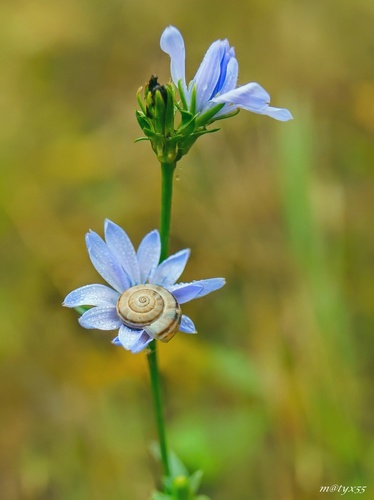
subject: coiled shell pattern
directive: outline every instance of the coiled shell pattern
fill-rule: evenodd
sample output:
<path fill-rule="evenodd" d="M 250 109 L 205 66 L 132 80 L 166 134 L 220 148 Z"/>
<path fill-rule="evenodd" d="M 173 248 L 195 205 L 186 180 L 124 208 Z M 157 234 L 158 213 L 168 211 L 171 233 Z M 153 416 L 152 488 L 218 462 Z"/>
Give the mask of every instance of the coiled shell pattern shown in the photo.
<path fill-rule="evenodd" d="M 138 329 L 144 329 L 149 336 L 153 338 L 167 343 L 178 331 L 182 316 L 181 308 L 173 295 L 167 290 L 161 286 L 149 284 L 142 284 L 130 288 L 121 295 L 117 303 L 117 313 L 125 325 L 131 328 Z"/>

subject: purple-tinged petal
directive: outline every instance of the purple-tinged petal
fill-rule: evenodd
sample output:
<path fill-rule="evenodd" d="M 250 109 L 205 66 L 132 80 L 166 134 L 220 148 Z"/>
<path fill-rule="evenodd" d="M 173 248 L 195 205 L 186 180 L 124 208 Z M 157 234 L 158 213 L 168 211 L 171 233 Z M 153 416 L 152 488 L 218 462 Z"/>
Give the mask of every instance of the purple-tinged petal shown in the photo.
<path fill-rule="evenodd" d="M 171 62 L 171 73 L 173 82 L 177 87 L 179 81 L 182 80 L 182 84 L 185 90 L 186 89 L 185 66 L 185 47 L 183 38 L 178 29 L 173 26 L 168 26 L 161 35 L 160 46 L 163 51 L 170 56 Z"/>
<path fill-rule="evenodd" d="M 270 97 L 268 93 L 259 85 L 256 83 L 249 83 L 247 84 L 220 95 L 212 99 L 212 102 L 217 103 L 225 103 L 232 104 L 236 106 L 258 114 L 264 114 L 281 121 L 286 121 L 292 119 L 292 115 L 288 110 L 281 108 L 275 108 L 269 107 Z"/>
<path fill-rule="evenodd" d="M 235 51 L 233 47 L 230 47 L 229 42 L 225 40 L 221 42 L 222 51 L 222 55 L 220 63 L 220 73 L 219 78 L 215 87 L 211 95 L 211 97 L 219 93 L 223 93 L 223 87 L 226 81 L 228 74 L 227 74 L 229 63 L 231 59 L 235 59 Z M 225 91 L 230 90 L 236 86 L 236 80 L 235 85 Z"/>
<path fill-rule="evenodd" d="M 221 70 L 221 60 L 224 54 L 225 47 L 223 46 L 224 42 L 218 40 L 213 42 L 206 53 L 200 66 L 194 78 L 191 83 L 191 89 L 194 84 L 196 87 L 196 93 L 197 111 L 201 111 L 204 107 L 211 97 L 219 79 Z"/>
<path fill-rule="evenodd" d="M 169 286 L 168 289 L 177 299 L 180 304 L 194 299 L 202 297 L 220 288 L 225 285 L 225 278 L 209 278 L 211 279 L 206 279 L 194 281 L 186 284 L 180 283 L 173 286 Z M 196 291 L 199 286 L 199 290 L 197 294 L 193 296 L 193 288 L 194 286 Z M 184 300 L 184 292 L 188 298 L 191 293 L 191 297 Z"/>
<path fill-rule="evenodd" d="M 120 294 L 111 288 L 100 284 L 94 284 L 92 285 L 87 285 L 79 288 L 69 293 L 65 299 L 63 305 L 71 308 L 85 305 L 92 306 L 116 306 Z"/>
<path fill-rule="evenodd" d="M 134 248 L 126 232 L 119 226 L 106 218 L 104 226 L 105 237 L 108 247 L 112 253 L 117 259 L 130 278 L 132 286 L 140 283 L 140 275 L 138 262 Z"/>
<path fill-rule="evenodd" d="M 280 121 L 288 121 L 292 119 L 293 119 L 293 117 L 291 113 L 286 109 L 282 108 L 277 108 L 268 106 L 265 110 L 263 114 L 264 114 Z"/>
<path fill-rule="evenodd" d="M 219 289 L 224 286 L 226 282 L 224 278 L 211 278 L 207 279 L 199 280 L 192 283 L 196 284 L 201 285 L 202 289 L 200 293 L 198 294 L 197 298 L 199 298 Z"/>
<path fill-rule="evenodd" d="M 194 299 L 198 296 L 203 289 L 203 286 L 195 283 L 189 283 L 185 284 L 179 284 L 167 287 L 168 289 L 176 299 L 179 304 L 182 304 Z"/>
<path fill-rule="evenodd" d="M 162 286 L 173 285 L 178 279 L 182 273 L 184 269 L 190 254 L 189 248 L 184 250 L 180 251 L 164 260 L 158 267 L 152 277 L 152 283 Z"/>
<path fill-rule="evenodd" d="M 121 293 L 130 286 L 130 282 L 126 273 L 119 264 L 117 259 L 110 250 L 105 242 L 100 237 L 97 233 L 91 231 L 86 234 L 86 244 L 91 262 L 99 274 L 116 290 Z"/>
<path fill-rule="evenodd" d="M 238 75 L 238 63 L 236 58 L 231 58 L 228 64 L 226 78 L 224 82 L 220 91 L 220 96 L 232 90 L 236 87 Z M 221 116 L 234 112 L 238 107 L 230 103 L 226 103 L 223 108 L 214 115 L 214 120 Z M 211 100 L 203 111 L 206 111 L 217 104 Z"/>
<path fill-rule="evenodd" d="M 122 347 L 122 345 L 119 339 L 118 334 L 111 342 L 113 343 L 111 344 L 115 344 L 114 345 Z"/>
<path fill-rule="evenodd" d="M 85 312 L 78 320 L 81 326 L 88 329 L 113 330 L 119 328 L 122 324 L 115 307 L 95 307 Z"/>
<path fill-rule="evenodd" d="M 251 111 L 256 110 L 260 111 L 267 106 L 270 100 L 269 94 L 259 85 L 253 82 L 236 88 L 213 98 L 212 101 L 216 103 L 230 103 Z"/>
<path fill-rule="evenodd" d="M 232 90 L 235 89 L 237 83 L 238 75 L 238 62 L 236 58 L 235 57 L 231 57 L 227 65 L 227 67 L 225 79 L 220 89 L 220 94 L 223 94 Z"/>
<path fill-rule="evenodd" d="M 140 275 L 140 283 L 144 283 L 148 281 L 152 276 L 158 265 L 160 259 L 161 245 L 159 232 L 157 230 L 153 230 L 153 231 L 146 235 L 141 242 L 137 252 L 137 258 L 139 263 Z"/>
<path fill-rule="evenodd" d="M 131 351 L 131 352 L 135 354 L 140 352 L 145 349 L 152 340 L 155 340 L 149 336 L 146 332 L 143 332 L 142 336 L 139 339 L 137 343 L 132 346 Z"/>
<path fill-rule="evenodd" d="M 143 330 L 139 330 L 131 329 L 125 326 L 126 325 L 121 325 L 120 330 L 119 328 L 118 338 L 122 346 L 133 353 L 137 353 L 144 349 L 153 339 Z"/>
<path fill-rule="evenodd" d="M 195 326 L 193 322 L 188 316 L 184 315 L 182 315 L 181 324 L 180 322 L 179 330 L 182 332 L 190 334 L 196 334 L 197 332 Z"/>

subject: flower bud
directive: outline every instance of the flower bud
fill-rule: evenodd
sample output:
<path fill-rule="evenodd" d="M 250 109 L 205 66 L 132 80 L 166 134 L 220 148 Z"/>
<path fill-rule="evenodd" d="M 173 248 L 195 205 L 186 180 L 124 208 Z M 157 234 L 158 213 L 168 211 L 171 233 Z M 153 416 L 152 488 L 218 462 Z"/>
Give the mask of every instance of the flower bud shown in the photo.
<path fill-rule="evenodd" d="M 146 139 L 150 140 L 152 147 L 160 162 L 165 163 L 175 163 L 177 156 L 177 144 L 174 138 L 175 133 L 174 126 L 175 104 L 175 93 L 172 85 L 160 85 L 156 76 L 152 76 L 145 87 L 143 103 L 138 91 L 138 100 L 141 110 L 136 111 L 136 116 L 139 124 L 146 136 Z"/>
<path fill-rule="evenodd" d="M 152 75 L 148 83 L 145 88 L 145 92 L 146 114 L 148 118 L 154 122 L 156 132 L 163 133 L 164 129 L 165 115 L 165 110 L 167 103 L 168 98 L 166 88 L 158 83 L 158 78 Z"/>

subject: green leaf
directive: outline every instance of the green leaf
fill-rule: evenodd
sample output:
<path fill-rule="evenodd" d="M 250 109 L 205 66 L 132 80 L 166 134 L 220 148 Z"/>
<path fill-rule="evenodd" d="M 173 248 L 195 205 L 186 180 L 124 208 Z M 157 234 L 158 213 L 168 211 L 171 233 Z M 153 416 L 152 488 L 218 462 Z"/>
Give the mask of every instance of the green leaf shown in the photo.
<path fill-rule="evenodd" d="M 170 451 L 169 454 L 169 463 L 170 467 L 171 475 L 174 478 L 181 476 L 188 476 L 189 474 L 187 469 L 180 458 L 172 451 Z"/>
<path fill-rule="evenodd" d="M 198 493 L 197 492 L 200 487 L 203 475 L 203 471 L 202 470 L 198 470 L 191 474 L 189 478 L 191 491 L 194 493 Z"/>

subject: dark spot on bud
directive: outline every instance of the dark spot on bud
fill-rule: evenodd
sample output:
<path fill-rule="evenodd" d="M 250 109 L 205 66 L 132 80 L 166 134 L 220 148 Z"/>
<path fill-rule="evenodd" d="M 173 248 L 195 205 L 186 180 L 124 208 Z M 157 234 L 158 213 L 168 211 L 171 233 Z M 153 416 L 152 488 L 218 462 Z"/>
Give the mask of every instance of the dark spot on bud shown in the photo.
<path fill-rule="evenodd" d="M 154 96 L 157 91 L 160 91 L 162 97 L 166 105 L 167 101 L 167 92 L 164 86 L 160 85 L 158 82 L 158 77 L 153 75 L 152 75 L 149 81 L 148 85 L 148 89 L 151 93 L 154 101 Z"/>

